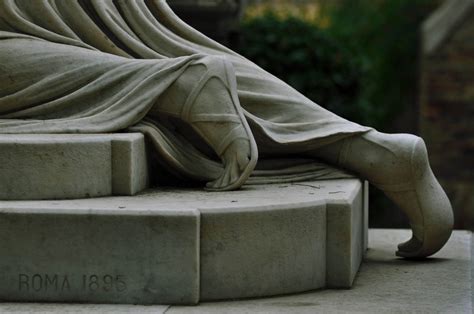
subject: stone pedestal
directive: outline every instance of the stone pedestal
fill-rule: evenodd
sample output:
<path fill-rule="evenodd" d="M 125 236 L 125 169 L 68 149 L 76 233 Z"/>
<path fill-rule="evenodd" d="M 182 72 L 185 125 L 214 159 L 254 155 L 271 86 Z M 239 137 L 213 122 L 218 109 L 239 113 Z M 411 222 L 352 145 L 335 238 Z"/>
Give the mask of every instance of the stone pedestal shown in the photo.
<path fill-rule="evenodd" d="M 242 190 L 230 192 L 209 192 L 193 189 L 159 189 L 149 190 L 136 196 L 108 197 L 73 200 L 49 201 L 0 201 L 0 301 L 36 301 L 159 304 L 195 304 L 200 301 L 268 296 L 299 292 L 327 287 L 350 288 L 367 245 L 367 202 L 364 185 L 359 179 L 343 179 L 301 183 L 245 186 Z"/>
<path fill-rule="evenodd" d="M 112 134 L 26 134 L 22 135 L 0 134 L 0 200 L 30 199 L 66 199 L 118 195 L 134 195 L 148 186 L 147 160 L 145 150 L 144 136 L 140 133 Z"/>

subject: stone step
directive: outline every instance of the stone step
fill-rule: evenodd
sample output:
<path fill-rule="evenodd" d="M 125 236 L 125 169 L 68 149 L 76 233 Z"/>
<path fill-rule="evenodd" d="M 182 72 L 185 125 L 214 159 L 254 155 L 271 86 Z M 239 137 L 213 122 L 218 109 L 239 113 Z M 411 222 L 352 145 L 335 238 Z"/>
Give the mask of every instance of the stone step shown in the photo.
<path fill-rule="evenodd" d="M 258 185 L 245 186 L 242 190 L 229 192 L 205 192 L 201 190 L 164 188 L 148 190 L 133 197 L 108 197 L 74 200 L 48 201 L 0 201 L 0 300 L 5 301 L 33 301 L 154 304 L 194 304 L 200 301 L 268 296 L 306 291 L 326 287 L 349 288 L 352 284 L 367 245 L 367 188 L 359 179 L 342 179 L 288 184 Z"/>
<path fill-rule="evenodd" d="M 68 199 L 116 195 L 134 195 L 148 186 L 147 160 L 145 150 L 144 136 L 140 133 L 116 133 L 108 134 L 0 134 L 0 200 Z"/>

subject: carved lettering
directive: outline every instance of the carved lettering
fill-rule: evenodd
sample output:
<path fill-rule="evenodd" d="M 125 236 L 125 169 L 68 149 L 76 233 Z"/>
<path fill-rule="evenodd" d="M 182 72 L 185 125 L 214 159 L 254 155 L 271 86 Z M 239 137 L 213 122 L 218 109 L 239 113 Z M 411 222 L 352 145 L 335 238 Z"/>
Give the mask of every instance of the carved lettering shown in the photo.
<path fill-rule="evenodd" d="M 104 285 L 103 286 L 103 290 L 106 291 L 106 292 L 111 290 L 113 285 L 113 281 L 114 281 L 112 276 L 110 275 L 107 275 L 103 276 L 103 278 Z"/>
<path fill-rule="evenodd" d="M 58 276 L 59 275 L 55 274 L 53 276 L 46 274 L 45 277 L 45 289 L 46 291 L 49 289 L 56 291 L 58 290 Z"/>
<path fill-rule="evenodd" d="M 116 283 L 116 287 L 118 292 L 122 292 L 126 290 L 127 289 L 126 284 L 124 280 L 123 276 L 119 275 L 117 275 L 115 279 Z"/>
<path fill-rule="evenodd" d="M 62 281 L 61 291 L 70 290 L 70 284 L 67 276 L 68 275 L 64 276 L 63 283 Z"/>
<path fill-rule="evenodd" d="M 121 292 L 126 291 L 127 287 L 124 276 L 107 274 L 102 275 L 96 274 L 83 274 L 75 280 L 67 275 L 55 274 L 39 274 L 37 273 L 32 275 L 21 273 L 18 276 L 18 290 L 26 292 L 61 292 L 70 291 L 73 289 L 78 289 L 83 291 L 96 292 L 102 291 L 105 292 Z"/>
<path fill-rule="evenodd" d="M 19 289 L 21 292 L 24 288 L 25 291 L 29 291 L 29 276 L 25 274 L 19 274 Z"/>
<path fill-rule="evenodd" d="M 43 279 L 40 274 L 36 274 L 32 276 L 31 283 L 32 289 L 35 291 L 40 291 L 43 287 Z"/>

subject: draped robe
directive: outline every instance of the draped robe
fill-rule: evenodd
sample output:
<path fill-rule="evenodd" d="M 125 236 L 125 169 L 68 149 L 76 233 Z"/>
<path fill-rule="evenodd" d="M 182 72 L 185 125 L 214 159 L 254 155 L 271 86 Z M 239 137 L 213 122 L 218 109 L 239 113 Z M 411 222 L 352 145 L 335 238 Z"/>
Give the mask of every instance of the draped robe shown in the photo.
<path fill-rule="evenodd" d="M 187 138 L 175 132 L 170 127 L 148 118 L 147 114 L 163 92 L 194 62 L 207 55 L 223 56 L 232 62 L 235 72 L 240 103 L 259 147 L 290 154 L 316 148 L 356 133 L 365 132 L 370 129 L 348 121 L 320 107 L 280 80 L 231 50 L 206 37 L 180 20 L 163 0 L 0 0 L 0 133 L 100 133 L 124 131 L 139 131 L 144 133 L 166 165 L 183 175 L 200 180 L 215 179 L 223 169 L 220 163 L 194 147 Z"/>

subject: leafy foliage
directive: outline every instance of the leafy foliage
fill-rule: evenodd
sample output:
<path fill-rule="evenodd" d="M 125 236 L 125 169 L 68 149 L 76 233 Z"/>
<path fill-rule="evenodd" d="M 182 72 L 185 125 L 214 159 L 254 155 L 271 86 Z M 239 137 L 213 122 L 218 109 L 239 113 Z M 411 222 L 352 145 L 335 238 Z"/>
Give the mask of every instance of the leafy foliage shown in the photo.
<path fill-rule="evenodd" d="M 291 16 L 284 16 L 267 11 L 259 16 L 253 16 L 242 23 L 241 43 L 237 50 L 244 55 L 291 85 L 317 103 L 340 115 L 353 121 L 383 129 L 408 105 L 414 106 L 416 102 L 417 68 L 419 44 L 418 40 L 420 23 L 437 4 L 438 0 L 340 0 L 327 3 L 315 18 L 320 20 L 310 21 L 305 17 Z"/>
<path fill-rule="evenodd" d="M 241 36 L 240 52 L 247 57 L 262 67 L 286 82 L 315 102 L 342 116 L 358 121 L 363 120 L 360 108 L 361 79 L 364 71 L 357 58 L 353 58 L 348 50 L 329 34 L 311 23 L 294 17 L 281 19 L 270 12 L 262 16 L 248 20 L 243 24 Z"/>
<path fill-rule="evenodd" d="M 367 118 L 370 124 L 382 129 L 399 113 L 403 111 L 406 106 L 416 106 L 418 76 L 419 32 L 421 23 L 440 1 L 436 0 L 340 0 L 337 5 L 328 5 L 327 12 L 330 17 L 331 23 L 327 30 L 331 37 L 340 42 L 344 42 L 347 48 L 363 62 L 368 70 L 366 74 L 362 79 L 363 90 L 361 96 L 366 100 L 370 107 Z"/>

